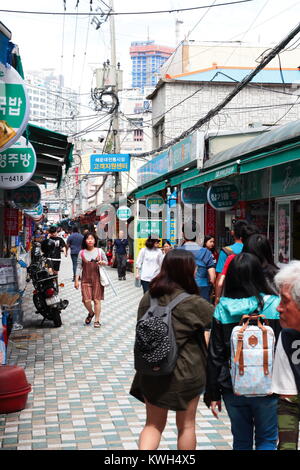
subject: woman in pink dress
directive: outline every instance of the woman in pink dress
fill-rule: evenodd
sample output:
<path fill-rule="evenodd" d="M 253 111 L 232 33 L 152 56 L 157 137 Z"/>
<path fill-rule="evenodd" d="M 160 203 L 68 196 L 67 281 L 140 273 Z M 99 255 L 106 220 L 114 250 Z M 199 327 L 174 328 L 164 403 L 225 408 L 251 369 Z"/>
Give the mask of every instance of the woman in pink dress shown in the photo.
<path fill-rule="evenodd" d="M 85 320 L 85 324 L 89 325 L 95 315 L 94 327 L 98 329 L 101 325 L 100 321 L 101 302 L 104 298 L 104 287 L 101 285 L 99 267 L 108 265 L 106 256 L 103 250 L 97 247 L 97 236 L 93 233 L 90 232 L 85 234 L 82 243 L 82 249 L 78 255 L 77 268 L 74 285 L 77 290 L 79 287 L 79 279 L 81 279 L 82 302 L 88 311 L 88 315 Z M 92 301 L 94 304 L 94 309 L 93 311 Z"/>

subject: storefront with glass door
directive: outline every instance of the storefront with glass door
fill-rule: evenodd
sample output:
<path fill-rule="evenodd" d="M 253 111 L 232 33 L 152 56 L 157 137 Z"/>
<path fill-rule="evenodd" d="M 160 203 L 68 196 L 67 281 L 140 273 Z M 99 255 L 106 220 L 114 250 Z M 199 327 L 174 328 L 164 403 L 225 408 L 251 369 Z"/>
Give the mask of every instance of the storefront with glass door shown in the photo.
<path fill-rule="evenodd" d="M 272 169 L 272 194 L 275 198 L 275 240 L 274 251 L 276 262 L 280 263 L 287 263 L 293 259 L 300 260 L 300 160 L 281 165 Z"/>

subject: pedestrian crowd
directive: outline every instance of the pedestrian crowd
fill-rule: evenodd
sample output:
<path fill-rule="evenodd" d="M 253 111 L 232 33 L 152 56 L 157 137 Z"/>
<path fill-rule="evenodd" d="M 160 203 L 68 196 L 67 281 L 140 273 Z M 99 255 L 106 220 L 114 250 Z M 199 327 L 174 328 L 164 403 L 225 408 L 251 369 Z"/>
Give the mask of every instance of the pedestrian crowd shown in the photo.
<path fill-rule="evenodd" d="M 182 226 L 183 243 L 174 250 L 168 242 L 160 251 L 158 239 L 149 237 L 137 260 L 136 278 L 141 278 L 144 294 L 138 307 L 134 353 L 136 371 L 129 394 L 146 404 L 146 422 L 139 439 L 139 450 L 154 450 L 158 448 L 166 423 L 169 409 L 175 411 L 178 436 L 177 445 L 179 450 L 194 450 L 196 446 L 195 424 L 197 405 L 203 393 L 203 401 L 217 419 L 224 403 L 230 419 L 234 450 L 294 450 L 298 448 L 300 409 L 300 261 L 292 261 L 280 270 L 274 263 L 270 241 L 254 226 L 238 220 L 232 231 L 233 243 L 216 251 L 214 237 L 207 234 L 201 247 L 197 242 L 197 223 Z"/>
<path fill-rule="evenodd" d="M 161 246 L 159 237 L 149 236 L 137 257 L 135 277 L 144 290 L 138 309 L 134 350 L 135 374 L 129 393 L 146 405 L 146 422 L 139 439 L 139 450 L 154 450 L 158 448 L 167 420 L 169 410 L 175 411 L 179 450 L 192 450 L 196 448 L 196 413 L 200 396 L 217 419 L 222 411 L 223 402 L 230 419 L 234 450 L 294 450 L 298 448 L 300 409 L 300 261 L 292 261 L 281 269 L 275 264 L 269 239 L 254 226 L 238 220 L 232 230 L 233 243 L 217 251 L 214 235 L 206 235 L 201 246 L 197 241 L 199 227 L 195 222 L 182 227 L 182 243 L 175 247 L 166 239 Z M 69 249 L 72 258 L 74 287 L 81 290 L 83 304 L 88 313 L 84 324 L 89 325 L 95 316 L 94 327 L 100 328 L 101 301 L 104 297 L 104 290 L 111 282 L 103 268 L 109 264 L 117 267 L 119 281 L 125 280 L 129 253 L 129 244 L 121 229 L 115 241 L 111 240 L 105 251 L 99 247 L 96 235 L 88 230 L 82 235 L 76 226 L 66 240 L 51 226 L 45 238 L 42 233 L 35 234 L 53 272 L 58 274 L 62 251 L 66 257 Z"/>

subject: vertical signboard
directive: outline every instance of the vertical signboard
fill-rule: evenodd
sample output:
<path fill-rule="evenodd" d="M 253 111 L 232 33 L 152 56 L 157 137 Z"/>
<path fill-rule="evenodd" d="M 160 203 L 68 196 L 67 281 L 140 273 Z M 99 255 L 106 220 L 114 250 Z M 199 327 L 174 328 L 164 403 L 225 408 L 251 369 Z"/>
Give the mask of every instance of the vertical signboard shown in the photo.
<path fill-rule="evenodd" d="M 173 191 L 168 197 L 167 202 L 167 218 L 166 222 L 167 228 L 167 238 L 173 246 L 177 243 L 177 190 Z"/>
<path fill-rule="evenodd" d="M 205 234 L 210 235 L 215 235 L 216 231 L 216 212 L 209 204 L 205 204 Z"/>
<path fill-rule="evenodd" d="M 17 236 L 19 231 L 19 224 L 18 209 L 10 208 L 5 208 L 4 211 L 4 217 L 5 221 L 4 228 L 4 232 L 5 236 Z"/>
<path fill-rule="evenodd" d="M 290 210 L 290 201 L 286 201 L 276 201 L 276 247 L 275 252 L 276 256 L 276 260 L 278 263 L 287 264 L 290 260 L 290 221 L 291 217 Z"/>

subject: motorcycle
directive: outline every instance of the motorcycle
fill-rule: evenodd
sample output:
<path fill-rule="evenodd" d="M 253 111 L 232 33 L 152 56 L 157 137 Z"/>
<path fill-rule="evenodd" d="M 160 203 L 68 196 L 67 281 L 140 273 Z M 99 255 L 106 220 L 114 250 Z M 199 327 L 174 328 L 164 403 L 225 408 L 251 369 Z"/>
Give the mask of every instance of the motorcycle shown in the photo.
<path fill-rule="evenodd" d="M 35 313 L 40 314 L 43 316 L 42 326 L 45 320 L 49 320 L 53 321 L 55 327 L 59 327 L 62 325 L 61 316 L 61 310 L 65 309 L 69 304 L 68 300 L 61 300 L 59 293 L 59 287 L 57 277 L 57 275 L 51 275 L 45 265 L 45 260 L 40 254 L 40 257 L 36 257 L 33 263 L 28 268 L 29 281 L 31 278 L 34 289 L 33 294 L 33 301 L 36 308 L 37 309 Z"/>

